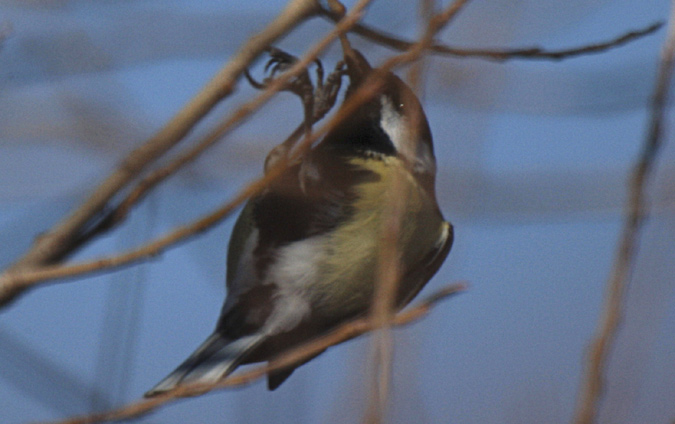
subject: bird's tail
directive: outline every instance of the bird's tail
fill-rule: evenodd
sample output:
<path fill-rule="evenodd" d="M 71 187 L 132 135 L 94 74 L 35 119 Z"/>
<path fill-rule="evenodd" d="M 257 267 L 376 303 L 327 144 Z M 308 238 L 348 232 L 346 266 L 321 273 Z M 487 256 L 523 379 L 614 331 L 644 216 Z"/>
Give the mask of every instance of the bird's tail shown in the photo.
<path fill-rule="evenodd" d="M 214 333 L 196 349 L 197 350 L 175 370 L 149 391 L 145 393 L 144 397 L 151 397 L 171 390 L 180 385 L 196 383 L 205 384 L 215 383 L 233 372 L 246 356 L 254 350 L 265 339 L 263 335 L 255 334 L 234 340 L 229 340 L 216 333 Z"/>

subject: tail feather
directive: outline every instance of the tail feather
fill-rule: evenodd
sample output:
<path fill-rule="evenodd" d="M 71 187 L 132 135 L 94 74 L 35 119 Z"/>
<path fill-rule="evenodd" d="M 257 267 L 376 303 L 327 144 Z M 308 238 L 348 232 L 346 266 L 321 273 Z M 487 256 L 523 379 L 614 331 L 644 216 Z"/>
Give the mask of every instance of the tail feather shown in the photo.
<path fill-rule="evenodd" d="M 151 397 L 171 390 L 183 384 L 201 383 L 206 384 L 215 383 L 233 372 L 249 353 L 258 346 L 265 339 L 263 335 L 255 334 L 232 341 L 224 338 L 215 332 L 203 343 L 198 347 L 196 351 L 175 370 L 149 391 L 145 393 L 145 397 Z"/>

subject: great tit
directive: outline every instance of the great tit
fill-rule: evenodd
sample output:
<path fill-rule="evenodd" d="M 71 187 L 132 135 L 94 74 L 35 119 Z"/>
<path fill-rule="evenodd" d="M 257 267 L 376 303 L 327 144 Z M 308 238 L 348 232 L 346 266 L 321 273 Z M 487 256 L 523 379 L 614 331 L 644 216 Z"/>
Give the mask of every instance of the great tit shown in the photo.
<path fill-rule="evenodd" d="M 453 241 L 453 228 L 443 217 L 436 200 L 435 189 L 436 165 L 430 128 L 420 103 L 409 87 L 393 73 L 378 72 L 383 79 L 377 94 L 352 113 L 262 192 L 248 201 L 235 224 L 228 247 L 226 284 L 227 296 L 214 333 L 181 365 L 145 395 L 153 396 L 187 383 L 214 383 L 232 373 L 239 365 L 270 360 L 282 352 L 327 332 L 345 322 L 368 313 L 372 305 L 378 271 L 384 221 L 394 201 L 405 196 L 397 235 L 400 278 L 395 298 L 395 308 L 402 308 L 417 294 L 441 266 L 449 252 Z M 346 73 L 351 81 L 345 98 L 350 97 L 374 71 L 360 51 L 345 50 Z M 268 389 L 274 390 L 308 360 L 268 374 Z"/>

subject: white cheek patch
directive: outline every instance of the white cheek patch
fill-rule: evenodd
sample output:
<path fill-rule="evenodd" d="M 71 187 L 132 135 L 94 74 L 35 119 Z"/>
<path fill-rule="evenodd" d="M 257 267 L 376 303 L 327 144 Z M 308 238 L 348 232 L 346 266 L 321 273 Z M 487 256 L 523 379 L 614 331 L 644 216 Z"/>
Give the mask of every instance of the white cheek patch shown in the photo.
<path fill-rule="evenodd" d="M 402 154 L 407 157 L 410 157 L 411 137 L 412 137 L 409 125 L 408 119 L 404 116 L 397 112 L 394 106 L 389 98 L 385 96 L 381 96 L 380 100 L 382 105 L 380 126 L 389 137 L 397 152 Z"/>
<path fill-rule="evenodd" d="M 435 161 L 428 145 L 421 140 L 414 140 L 415 134 L 411 129 L 411 124 L 409 118 L 399 113 L 392 103 L 390 98 L 383 96 L 380 99 L 382 107 L 380 124 L 383 130 L 388 136 L 393 144 L 396 151 L 408 161 L 412 165 L 415 172 L 435 174 Z M 424 119 L 422 115 L 419 119 Z"/>

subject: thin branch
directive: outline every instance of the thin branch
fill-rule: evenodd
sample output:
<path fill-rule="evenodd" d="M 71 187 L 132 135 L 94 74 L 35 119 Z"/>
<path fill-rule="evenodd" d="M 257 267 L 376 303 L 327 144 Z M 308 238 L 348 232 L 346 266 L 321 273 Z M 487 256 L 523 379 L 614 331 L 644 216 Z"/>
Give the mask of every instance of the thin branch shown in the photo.
<path fill-rule="evenodd" d="M 219 102 L 231 93 L 238 78 L 256 57 L 281 36 L 318 11 L 318 4 L 316 0 L 290 0 L 286 7 L 273 22 L 258 34 L 250 39 L 218 74 L 168 123 L 154 136 L 142 145 L 129 153 L 117 170 L 110 175 L 82 204 L 46 233 L 37 239 L 31 249 L 20 259 L 11 266 L 0 279 L 0 306 L 5 305 L 22 293 L 24 288 L 8 283 L 12 280 L 6 277 L 15 272 L 34 268 L 51 263 L 69 253 L 72 242 L 77 239 L 79 232 L 104 209 L 110 200 L 141 173 L 147 166 L 165 153 L 185 137 L 194 126 Z"/>
<path fill-rule="evenodd" d="M 371 318 L 373 327 L 382 328 L 373 339 L 372 353 L 375 361 L 372 373 L 370 396 L 364 420 L 368 424 L 378 424 L 383 422 L 390 393 L 393 350 L 393 342 L 390 329 L 395 310 L 395 299 L 401 276 L 401 270 L 399 262 L 400 251 L 398 243 L 405 205 L 409 201 L 403 175 L 395 174 L 389 187 L 391 199 L 387 204 L 380 230 L 380 238 L 375 289 L 373 295 Z M 433 37 L 451 21 L 463 8 L 469 0 L 456 0 L 439 13 L 430 16 L 423 35 L 418 42 L 412 45 L 402 56 L 407 56 L 407 60 L 419 60 L 432 43 Z M 419 122 L 420 116 L 413 116 L 408 125 L 416 126 Z"/>
<path fill-rule="evenodd" d="M 432 48 L 436 52 L 461 57 L 475 57 L 488 59 L 498 61 L 505 61 L 513 59 L 552 60 L 560 60 L 583 55 L 601 53 L 606 51 L 623 45 L 653 33 L 663 26 L 663 22 L 656 22 L 642 29 L 627 32 L 610 40 L 561 50 L 549 50 L 539 47 L 520 48 L 499 50 L 485 49 L 464 49 L 454 48 L 439 45 Z"/>
<path fill-rule="evenodd" d="M 495 61 L 504 61 L 516 59 L 545 60 L 559 60 L 587 54 L 600 53 L 625 44 L 655 32 L 662 26 L 664 22 L 656 22 L 642 29 L 627 32 L 610 40 L 577 47 L 559 50 L 547 50 L 541 47 L 534 47 L 507 49 L 472 49 L 453 47 L 442 44 L 434 44 L 429 48 L 434 54 L 459 57 L 472 57 Z M 379 44 L 401 51 L 409 49 L 415 42 L 399 38 L 364 24 L 358 24 L 353 28 L 353 32 Z M 322 16 L 331 20 L 337 20 L 337 15 L 331 11 L 323 8 L 319 11 Z"/>
<path fill-rule="evenodd" d="M 592 424 L 596 421 L 600 400 L 604 390 L 604 382 L 607 360 L 615 341 L 624 313 L 625 294 L 631 277 L 635 262 L 641 229 L 648 214 L 648 206 L 645 200 L 646 186 L 653 170 L 655 161 L 663 143 L 662 138 L 666 105 L 672 78 L 675 53 L 675 1 L 672 2 L 667 38 L 663 46 L 658 78 L 655 85 L 651 107 L 649 128 L 638 160 L 634 167 L 629 189 L 629 198 L 626 207 L 626 214 L 621 237 L 615 256 L 615 261 L 607 285 L 607 292 L 603 314 L 599 323 L 596 337 L 591 344 L 587 359 L 586 370 L 580 394 L 575 420 L 576 424 Z"/>
<path fill-rule="evenodd" d="M 53 423 L 54 424 L 86 424 L 119 421 L 138 417 L 149 413 L 180 398 L 199 395 L 212 390 L 247 385 L 263 377 L 270 371 L 281 369 L 315 355 L 330 347 L 362 335 L 377 328 L 373 325 L 372 320 L 367 317 L 346 323 L 329 333 L 282 354 L 267 364 L 239 374 L 233 375 L 215 384 L 193 384 L 181 386 L 174 390 L 161 395 L 129 404 L 121 408 L 112 411 L 73 418 Z M 396 315 L 391 322 L 396 326 L 402 326 L 425 317 L 438 302 L 466 290 L 467 286 L 463 284 L 457 284 L 444 287 L 416 305 Z"/>

